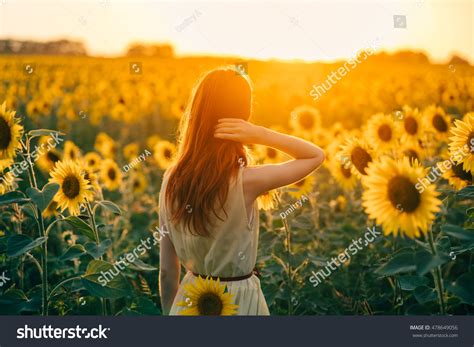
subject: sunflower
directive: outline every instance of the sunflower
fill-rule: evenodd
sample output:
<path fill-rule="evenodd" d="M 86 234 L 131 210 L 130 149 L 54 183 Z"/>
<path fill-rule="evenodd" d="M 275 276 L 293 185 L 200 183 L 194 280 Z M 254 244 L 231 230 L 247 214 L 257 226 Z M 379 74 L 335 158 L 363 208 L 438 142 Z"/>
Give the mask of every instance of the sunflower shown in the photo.
<path fill-rule="evenodd" d="M 301 133 L 303 136 L 310 137 L 312 136 L 313 132 L 321 127 L 321 117 L 318 110 L 310 106 L 303 105 L 296 108 L 291 112 L 290 123 L 291 128 L 297 133 Z"/>
<path fill-rule="evenodd" d="M 100 177 L 106 188 L 111 191 L 116 190 L 120 186 L 122 181 L 122 177 L 121 172 L 118 166 L 114 161 L 110 159 L 106 159 L 101 163 Z"/>
<path fill-rule="evenodd" d="M 184 285 L 185 294 L 186 300 L 178 303 L 177 306 L 186 307 L 179 312 L 180 315 L 195 316 L 201 315 L 204 316 L 223 316 L 234 315 L 237 313 L 238 305 L 233 305 L 233 295 L 227 292 L 226 291 L 226 284 L 221 284 L 219 279 L 215 280 L 208 278 L 204 279 L 199 276 L 196 279 L 194 283 L 188 283 Z"/>
<path fill-rule="evenodd" d="M 452 157 L 458 156 L 457 163 L 462 163 L 464 171 L 469 171 L 474 175 L 474 113 L 472 112 L 466 115 L 463 120 L 456 120 L 454 126 L 451 130 L 452 137 L 450 137 L 449 149 Z M 464 156 L 459 154 L 464 153 Z"/>
<path fill-rule="evenodd" d="M 100 169 L 101 165 L 101 158 L 99 154 L 95 152 L 88 152 L 84 157 L 85 165 L 93 171 L 96 171 Z"/>
<path fill-rule="evenodd" d="M 58 215 L 58 204 L 56 201 L 52 200 L 46 209 L 43 211 L 42 216 L 46 218 L 53 217 Z"/>
<path fill-rule="evenodd" d="M 81 156 L 81 152 L 78 146 L 75 145 L 74 142 L 70 141 L 66 141 L 64 145 L 64 160 L 69 160 L 74 161 L 80 158 Z"/>
<path fill-rule="evenodd" d="M 408 157 L 397 160 L 389 158 L 372 163 L 367 170 L 367 175 L 362 178 L 362 182 L 365 189 L 362 196 L 362 203 L 368 216 L 383 227 L 385 235 L 392 234 L 396 236 L 400 233 L 410 238 L 419 237 L 421 233 L 426 234 L 431 223 L 435 217 L 435 213 L 440 210 L 441 201 L 437 197 L 437 193 L 433 184 L 421 185 L 426 175 L 426 170 L 416 161 L 410 162 Z"/>
<path fill-rule="evenodd" d="M 255 145 L 253 153 L 255 153 L 255 154 L 257 161 L 265 163 L 278 163 L 282 161 L 283 159 L 283 155 L 281 152 L 274 148 L 262 145 Z"/>
<path fill-rule="evenodd" d="M 313 189 L 315 182 L 315 177 L 311 175 L 309 175 L 299 181 L 292 184 L 287 187 L 289 188 L 288 192 L 291 196 L 297 199 L 304 195 L 307 195 L 313 191 Z"/>
<path fill-rule="evenodd" d="M 372 162 L 374 158 L 374 155 L 370 147 L 364 142 L 354 137 L 347 139 L 345 144 L 341 146 L 341 150 L 336 155 L 338 159 L 347 168 L 351 168 L 352 172 L 360 178 L 361 176 L 366 175 L 366 170 L 370 162 Z"/>
<path fill-rule="evenodd" d="M 473 177 L 471 171 L 465 171 L 462 164 L 458 163 L 451 166 L 449 170 L 445 170 L 443 173 L 443 178 L 447 179 L 449 184 L 455 188 L 455 190 L 459 190 L 471 184 Z"/>
<path fill-rule="evenodd" d="M 160 136 L 156 135 L 151 135 L 153 136 L 148 137 L 146 142 L 147 144 L 147 148 L 154 148 L 157 143 L 161 140 Z"/>
<path fill-rule="evenodd" d="M 138 194 L 143 193 L 145 190 L 147 186 L 147 181 L 145 176 L 142 172 L 138 171 L 135 171 L 131 177 L 131 181 L 132 189 L 133 193 Z"/>
<path fill-rule="evenodd" d="M 398 136 L 398 132 L 396 128 L 395 123 L 392 116 L 380 113 L 371 117 L 368 123 L 367 129 L 366 131 L 367 137 L 374 148 L 377 148 L 377 150 L 384 151 L 392 148 L 396 146 L 399 140 Z"/>
<path fill-rule="evenodd" d="M 279 198 L 279 192 L 276 190 L 271 190 L 259 196 L 257 200 L 258 205 L 258 209 L 260 209 L 266 211 L 273 210 L 276 206 L 277 202 Z"/>
<path fill-rule="evenodd" d="M 19 124 L 19 120 L 15 116 L 15 111 L 9 110 L 6 109 L 6 101 L 0 107 L 0 160 L 5 159 L 10 159 L 16 157 L 16 150 L 21 149 L 21 137 L 23 133 L 23 127 Z"/>
<path fill-rule="evenodd" d="M 99 183 L 98 176 L 93 169 L 89 167 L 83 161 L 82 170 L 83 168 L 84 177 L 92 187 L 93 191 L 97 192 L 100 191 L 100 187 Z"/>
<path fill-rule="evenodd" d="M 403 108 L 403 117 L 400 121 L 396 123 L 398 130 L 399 134 L 401 134 L 401 143 L 407 145 L 418 146 L 424 134 L 424 125 L 421 120 L 421 116 L 419 111 L 417 108 L 413 109 L 406 105 Z"/>
<path fill-rule="evenodd" d="M 329 163 L 328 167 L 332 175 L 338 183 L 344 190 L 348 191 L 353 189 L 356 185 L 358 180 L 356 175 L 352 172 L 351 167 L 347 165 L 338 160 L 333 160 Z"/>
<path fill-rule="evenodd" d="M 106 133 L 102 132 L 97 135 L 96 140 L 94 146 L 97 151 L 102 154 L 105 158 L 109 158 L 111 159 L 115 157 L 116 147 L 115 141 L 109 136 Z"/>
<path fill-rule="evenodd" d="M 427 130 L 434 134 L 437 140 L 446 140 L 449 134 L 450 126 L 451 124 L 450 117 L 446 115 L 445 111 L 441 107 L 437 107 L 433 105 L 426 108 L 424 112 L 425 126 Z"/>
<path fill-rule="evenodd" d="M 50 183 L 56 183 L 60 185 L 60 188 L 53 199 L 58 203 L 58 207 L 62 212 L 67 209 L 71 215 L 80 215 L 80 205 L 93 199 L 93 192 L 89 189 L 93 188 L 85 178 L 80 166 L 77 163 L 70 160 L 64 160 L 56 163 L 53 169 L 50 173 L 51 178 L 49 180 Z"/>
<path fill-rule="evenodd" d="M 130 161 L 138 157 L 139 151 L 139 147 L 137 143 L 130 143 L 124 147 L 123 152 L 125 158 Z"/>
<path fill-rule="evenodd" d="M 13 164 L 13 160 L 9 159 L 4 159 L 6 160 L 0 160 L 0 195 L 2 195 L 11 190 L 14 184 L 15 178 L 15 177 L 9 169 L 12 164 Z"/>
<path fill-rule="evenodd" d="M 61 153 L 55 149 L 51 149 L 39 157 L 37 162 L 39 167 L 45 172 L 48 172 L 52 170 L 54 166 L 57 162 L 61 161 Z"/>
<path fill-rule="evenodd" d="M 416 160 L 421 163 L 425 157 L 426 155 L 425 150 L 419 145 L 414 143 L 410 143 L 410 141 L 403 142 L 397 154 L 399 158 L 405 157 L 409 157 L 410 161 L 417 159 Z"/>
<path fill-rule="evenodd" d="M 168 141 L 162 140 L 157 143 L 154 148 L 154 158 L 158 165 L 162 170 L 165 170 L 173 164 L 173 160 L 176 153 L 176 149 L 175 145 Z"/>

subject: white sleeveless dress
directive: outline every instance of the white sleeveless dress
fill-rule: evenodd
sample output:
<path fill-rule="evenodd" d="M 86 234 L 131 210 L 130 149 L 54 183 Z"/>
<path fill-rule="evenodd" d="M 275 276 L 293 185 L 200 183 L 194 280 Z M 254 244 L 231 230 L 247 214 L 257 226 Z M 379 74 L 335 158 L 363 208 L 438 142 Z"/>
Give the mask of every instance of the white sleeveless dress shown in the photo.
<path fill-rule="evenodd" d="M 256 262 L 258 242 L 258 219 L 252 216 L 258 216 L 258 211 L 256 201 L 248 218 L 246 209 L 243 190 L 242 177 L 244 168 L 240 168 L 236 177 L 230 184 L 229 191 L 225 207 L 227 217 L 223 222 L 216 218 L 214 222 L 214 227 L 211 231 L 211 237 L 195 236 L 183 230 L 183 226 L 170 223 L 165 205 L 165 193 L 168 182 L 168 170 L 164 175 L 162 187 L 160 194 L 160 222 L 166 225 L 171 240 L 181 263 L 187 270 L 178 290 L 169 315 L 178 315 L 180 311 L 187 307 L 176 306 L 177 303 L 185 301 L 183 284 L 194 282 L 196 277 L 192 273 L 228 278 L 242 276 L 252 273 Z M 238 306 L 238 315 L 269 315 L 269 311 L 260 286 L 260 280 L 253 274 L 250 278 L 238 281 L 221 281 L 221 283 L 226 284 L 228 292 L 233 295 L 234 304 Z"/>

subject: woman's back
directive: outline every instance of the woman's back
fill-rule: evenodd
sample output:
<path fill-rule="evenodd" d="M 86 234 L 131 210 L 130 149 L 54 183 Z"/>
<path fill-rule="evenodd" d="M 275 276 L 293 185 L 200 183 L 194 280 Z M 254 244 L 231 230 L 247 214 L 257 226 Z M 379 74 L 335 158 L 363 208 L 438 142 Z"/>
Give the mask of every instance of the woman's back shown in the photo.
<path fill-rule="evenodd" d="M 256 203 L 254 203 L 252 211 L 247 212 L 245 205 L 242 178 L 244 169 L 240 168 L 229 184 L 229 190 L 223 211 L 219 211 L 219 218 L 212 216 L 212 226 L 208 226 L 211 237 L 201 236 L 186 229 L 183 223 L 171 223 L 169 210 L 165 202 L 165 191 L 168 184 L 169 170 L 164 175 L 160 199 L 160 220 L 165 224 L 171 240 L 179 259 L 186 269 L 197 274 L 209 275 L 219 277 L 237 277 L 250 274 L 255 266 L 258 240 L 258 221 Z M 196 213 L 191 206 L 187 206 L 187 212 Z"/>

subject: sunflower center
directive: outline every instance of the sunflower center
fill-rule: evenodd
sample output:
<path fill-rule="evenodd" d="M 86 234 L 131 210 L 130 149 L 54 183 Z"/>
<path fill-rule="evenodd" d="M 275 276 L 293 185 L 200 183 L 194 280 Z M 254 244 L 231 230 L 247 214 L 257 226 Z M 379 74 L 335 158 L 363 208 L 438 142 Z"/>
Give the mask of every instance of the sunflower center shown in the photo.
<path fill-rule="evenodd" d="M 169 149 L 165 149 L 164 152 L 164 157 L 169 160 L 170 158 L 171 160 L 172 153 Z"/>
<path fill-rule="evenodd" d="M 300 187 L 304 186 L 305 180 L 306 179 L 303 179 L 295 183 L 295 186 Z"/>
<path fill-rule="evenodd" d="M 223 303 L 219 296 L 213 293 L 204 293 L 199 297 L 197 305 L 198 310 L 201 315 L 217 316 L 221 314 L 223 307 Z"/>
<path fill-rule="evenodd" d="M 345 165 L 341 165 L 340 168 L 341 172 L 344 177 L 349 178 L 351 177 L 351 172 L 350 168 L 346 168 Z"/>
<path fill-rule="evenodd" d="M 116 173 L 114 169 L 113 170 L 112 168 L 108 170 L 107 173 L 108 176 L 110 180 L 114 181 L 116 177 Z"/>
<path fill-rule="evenodd" d="M 404 127 L 407 133 L 411 135 L 415 135 L 417 133 L 418 129 L 418 124 L 416 120 L 413 117 L 409 116 L 411 117 L 407 117 L 404 122 Z"/>
<path fill-rule="evenodd" d="M 0 117 L 0 150 L 4 150 L 8 148 L 12 139 L 12 136 L 10 127 L 6 120 Z"/>
<path fill-rule="evenodd" d="M 307 112 L 304 112 L 299 115 L 299 122 L 301 126 L 305 129 L 312 129 L 314 125 L 314 120 L 313 115 Z"/>
<path fill-rule="evenodd" d="M 276 150 L 272 148 L 268 147 L 267 150 L 267 156 L 272 159 L 276 158 L 277 154 Z"/>
<path fill-rule="evenodd" d="M 378 135 L 381 140 L 385 142 L 389 142 L 391 140 L 392 136 L 392 131 L 390 126 L 386 124 L 382 124 L 378 129 Z"/>
<path fill-rule="evenodd" d="M 394 176 L 388 183 L 388 195 L 389 199 L 394 207 L 401 211 L 409 213 L 413 212 L 417 209 L 420 204 L 421 200 L 421 196 L 415 186 L 407 177 L 399 176 Z"/>
<path fill-rule="evenodd" d="M 74 199 L 75 198 L 79 195 L 80 191 L 80 183 L 76 176 L 66 176 L 62 184 L 62 190 L 65 195 L 70 199 Z"/>
<path fill-rule="evenodd" d="M 51 162 L 55 163 L 61 159 L 55 154 L 51 152 L 48 152 L 47 155 L 48 160 L 52 161 Z"/>
<path fill-rule="evenodd" d="M 432 119 L 432 124 L 434 128 L 440 132 L 446 132 L 448 128 L 448 126 L 446 122 L 442 116 L 438 114 L 436 114 Z"/>
<path fill-rule="evenodd" d="M 471 153 L 474 153 L 474 132 L 471 132 L 469 136 L 467 141 L 467 145 L 470 150 Z"/>
<path fill-rule="evenodd" d="M 419 159 L 418 155 L 416 151 L 412 149 L 408 149 L 403 152 L 404 156 L 408 157 L 410 159 L 415 159 L 419 160 Z"/>
<path fill-rule="evenodd" d="M 463 168 L 463 164 L 458 164 L 454 166 L 453 165 L 452 170 L 455 176 L 463 180 L 471 182 L 472 180 L 472 175 L 470 171 L 465 171 Z"/>
<path fill-rule="evenodd" d="M 368 163 L 372 161 L 372 157 L 370 155 L 366 150 L 359 146 L 357 146 L 352 150 L 351 157 L 351 161 L 356 168 L 361 174 L 366 175 L 366 171 L 365 171 L 368 164 Z"/>

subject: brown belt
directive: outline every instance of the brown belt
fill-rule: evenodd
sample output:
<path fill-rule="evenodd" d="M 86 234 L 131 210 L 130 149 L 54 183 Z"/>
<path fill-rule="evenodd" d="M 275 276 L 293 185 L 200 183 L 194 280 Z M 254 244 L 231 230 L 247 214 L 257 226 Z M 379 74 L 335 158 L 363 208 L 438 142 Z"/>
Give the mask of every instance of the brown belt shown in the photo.
<path fill-rule="evenodd" d="M 239 281 L 244 280 L 249 278 L 255 274 L 255 271 L 252 272 L 246 275 L 234 277 L 223 277 L 217 276 L 203 275 L 192 272 L 192 274 L 196 277 L 200 276 L 201 277 L 205 279 L 205 278 L 209 278 L 215 280 L 225 281 L 228 282 L 235 281 Z"/>

